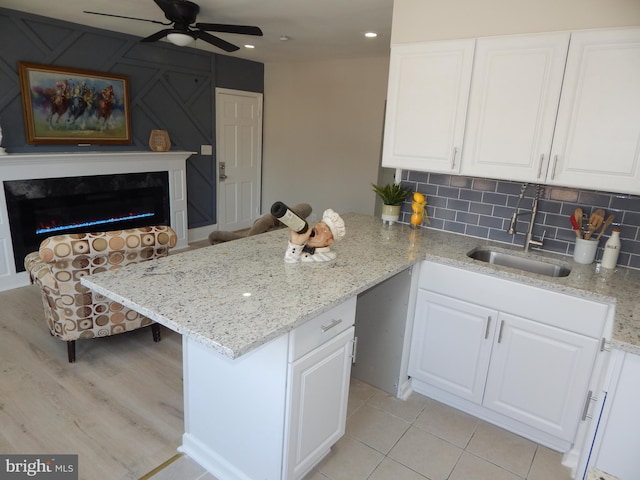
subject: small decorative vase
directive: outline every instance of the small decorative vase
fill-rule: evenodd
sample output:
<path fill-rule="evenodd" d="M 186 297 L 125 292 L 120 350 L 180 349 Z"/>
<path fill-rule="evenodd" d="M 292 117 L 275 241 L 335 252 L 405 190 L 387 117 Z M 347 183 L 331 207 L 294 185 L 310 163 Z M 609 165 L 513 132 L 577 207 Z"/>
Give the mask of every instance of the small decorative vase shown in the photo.
<path fill-rule="evenodd" d="M 382 216 L 383 224 L 388 222 L 390 226 L 391 225 L 399 220 L 401 205 L 388 205 L 384 204 L 382 207 L 381 218 Z"/>

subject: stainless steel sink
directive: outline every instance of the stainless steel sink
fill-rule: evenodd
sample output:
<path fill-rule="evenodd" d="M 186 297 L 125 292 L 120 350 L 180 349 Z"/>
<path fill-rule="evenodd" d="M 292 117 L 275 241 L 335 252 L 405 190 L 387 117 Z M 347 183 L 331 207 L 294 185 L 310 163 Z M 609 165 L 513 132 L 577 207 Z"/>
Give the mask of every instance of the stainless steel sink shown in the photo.
<path fill-rule="evenodd" d="M 467 256 L 473 259 L 492 264 L 506 267 L 537 274 L 553 277 L 565 277 L 569 275 L 571 271 L 570 267 L 540 260 L 516 255 L 487 248 L 480 247 L 474 249 L 467 253 Z"/>

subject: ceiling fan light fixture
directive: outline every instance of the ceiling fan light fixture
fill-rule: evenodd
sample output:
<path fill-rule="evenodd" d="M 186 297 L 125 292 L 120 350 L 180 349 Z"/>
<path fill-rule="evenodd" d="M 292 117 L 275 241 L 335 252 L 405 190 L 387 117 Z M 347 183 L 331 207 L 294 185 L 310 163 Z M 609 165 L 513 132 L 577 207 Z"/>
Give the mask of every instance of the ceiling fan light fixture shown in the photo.
<path fill-rule="evenodd" d="M 175 32 L 167 34 L 167 39 L 175 45 L 180 46 L 186 46 L 192 43 L 194 39 L 191 35 L 183 33 Z"/>

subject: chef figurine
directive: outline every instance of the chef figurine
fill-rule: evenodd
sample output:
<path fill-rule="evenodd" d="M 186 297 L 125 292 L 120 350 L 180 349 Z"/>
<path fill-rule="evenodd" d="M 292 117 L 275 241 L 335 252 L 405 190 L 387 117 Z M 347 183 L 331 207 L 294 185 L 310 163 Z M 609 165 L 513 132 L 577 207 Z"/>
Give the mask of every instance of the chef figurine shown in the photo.
<path fill-rule="evenodd" d="M 336 258 L 336 253 L 330 250 L 330 246 L 344 237 L 346 233 L 344 221 L 336 212 L 331 209 L 326 209 L 323 214 L 322 220 L 312 228 L 301 234 L 291 230 L 290 235 L 290 239 L 284 259 L 286 263 L 305 262 L 326 262 Z"/>

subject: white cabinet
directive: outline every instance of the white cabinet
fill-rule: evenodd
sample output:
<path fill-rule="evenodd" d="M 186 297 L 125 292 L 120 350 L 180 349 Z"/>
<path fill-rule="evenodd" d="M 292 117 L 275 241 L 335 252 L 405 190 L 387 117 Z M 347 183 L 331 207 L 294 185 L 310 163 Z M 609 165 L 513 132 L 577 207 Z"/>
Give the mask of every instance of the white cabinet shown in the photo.
<path fill-rule="evenodd" d="M 531 35 L 479 38 L 476 43 L 473 71 L 473 79 L 468 108 L 466 131 L 462 156 L 462 174 L 525 181 L 544 181 L 548 163 L 570 36 L 568 32 Z"/>
<path fill-rule="evenodd" d="M 601 414 L 597 411 L 594 419 L 599 421 L 593 445 L 593 449 L 590 453 L 588 467 L 594 466 L 603 471 L 622 479 L 636 479 L 640 470 L 640 434 L 640 417 L 637 413 L 640 394 L 640 356 L 631 353 L 618 350 L 613 350 L 604 392 L 598 392 L 603 398 L 603 406 Z"/>
<path fill-rule="evenodd" d="M 496 311 L 466 302 L 424 290 L 418 292 L 413 330 L 409 371 L 411 376 L 476 403 L 482 402 L 486 376 L 490 358 L 497 315 Z"/>
<path fill-rule="evenodd" d="M 284 479 L 292 480 L 301 478 L 320 460 L 329 452 L 330 448 L 345 432 L 348 396 L 353 350 L 356 297 L 320 315 L 294 330 L 289 337 L 289 359 L 285 424 L 284 466 L 285 472 Z"/>
<path fill-rule="evenodd" d="M 183 355 L 185 410 L 185 432 L 180 449 L 218 478 L 233 480 L 250 479 L 299 480 L 321 459 L 344 433 L 355 320 L 356 298 L 354 297 L 303 324 L 287 334 L 282 335 L 236 359 L 221 356 L 189 335 L 183 336 Z"/>
<path fill-rule="evenodd" d="M 461 170 L 461 174 L 520 181 L 629 193 L 640 193 L 640 43 L 640 29 L 636 28 L 482 38 L 477 39 Z"/>
<path fill-rule="evenodd" d="M 457 40 L 451 41 L 421 43 L 393 46 L 391 52 L 382 165 L 387 167 L 439 172 L 458 172 L 460 167 L 460 155 L 463 139 L 475 40 Z"/>
<path fill-rule="evenodd" d="M 609 310 L 608 305 L 432 262 L 422 262 L 416 306 L 409 363 L 409 372 L 414 390 L 460 409 L 558 450 L 568 451 L 574 442 L 585 404 L 589 401 L 589 389 Z"/>
<path fill-rule="evenodd" d="M 598 351 L 599 339 L 589 337 L 517 316 L 501 313 L 499 319 L 498 335 L 493 348 L 483 404 L 488 408 L 560 438 L 571 440 L 575 434 L 580 418 L 578 414 L 585 403 L 594 360 Z"/>
<path fill-rule="evenodd" d="M 289 371 L 290 399 L 286 440 L 287 444 L 285 464 L 289 470 L 286 479 L 299 479 L 305 474 L 322 458 L 326 455 L 333 444 L 344 435 L 345 430 L 349 383 L 353 349 L 354 327 L 351 327 L 338 336 L 291 364 Z"/>
<path fill-rule="evenodd" d="M 627 193 L 640 193 L 640 88 L 640 28 L 609 29 L 518 35 L 401 45 L 392 47 L 382 165 L 388 167 L 457 174 Z"/>
<path fill-rule="evenodd" d="M 617 192 L 640 193 L 640 28 L 629 29 L 576 32 L 572 34 L 552 150 L 552 163 L 548 175 L 548 183 Z"/>

